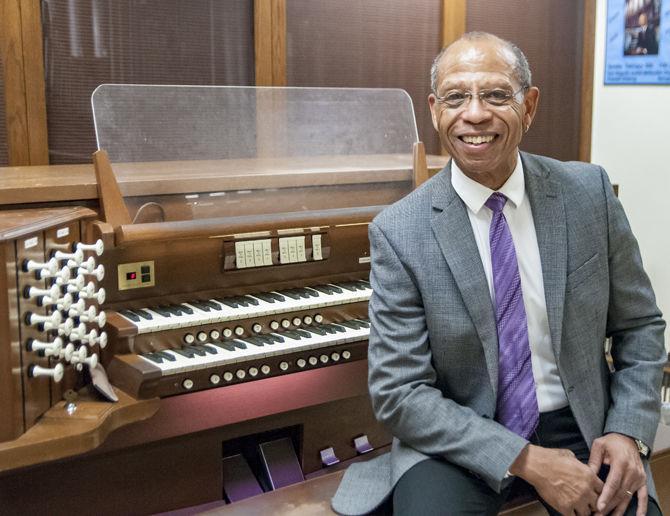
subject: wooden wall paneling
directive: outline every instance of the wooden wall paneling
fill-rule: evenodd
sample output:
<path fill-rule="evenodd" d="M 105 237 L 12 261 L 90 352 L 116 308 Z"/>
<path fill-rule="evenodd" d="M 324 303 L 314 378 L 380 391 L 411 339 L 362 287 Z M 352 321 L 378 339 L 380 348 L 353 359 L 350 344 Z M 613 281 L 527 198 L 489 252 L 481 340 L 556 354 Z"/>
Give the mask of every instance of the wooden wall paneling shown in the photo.
<path fill-rule="evenodd" d="M 3 73 L 4 79 L 9 165 L 37 165 L 48 164 L 48 144 L 47 137 L 44 74 L 40 12 L 40 4 L 38 0 L 0 0 L 0 52 L 4 68 Z"/>
<path fill-rule="evenodd" d="M 580 125 L 579 148 L 579 160 L 589 162 L 591 158 L 591 139 L 592 123 L 594 56 L 596 12 L 596 0 L 584 0 L 583 11 L 582 65 L 581 89 L 580 102 Z"/>
<path fill-rule="evenodd" d="M 254 0 L 254 46 L 255 68 L 255 82 L 256 86 L 271 86 L 273 82 L 272 55 L 272 0 Z"/>
<path fill-rule="evenodd" d="M 30 165 L 44 165 L 49 164 L 48 142 L 46 112 L 44 61 L 40 0 L 20 0 L 22 43 L 23 41 L 23 62 L 25 90 L 26 111 Z"/>
<path fill-rule="evenodd" d="M 286 77 L 286 0 L 272 0 L 272 77 L 274 86 L 286 86 L 287 82 Z"/>
<path fill-rule="evenodd" d="M 442 0 L 442 49 L 456 40 L 466 32 L 466 0 Z M 441 155 L 448 155 L 447 151 L 440 145 Z"/>
<path fill-rule="evenodd" d="M 442 47 L 447 46 L 461 36 L 466 31 L 466 0 L 442 0 Z"/>
<path fill-rule="evenodd" d="M 28 128 L 26 112 L 26 98 L 25 85 L 23 77 L 23 61 L 20 4 L 20 0 L 0 0 L 0 51 L 2 58 L 5 93 L 5 109 L 7 129 L 7 150 L 10 165 L 30 165 L 28 137 Z"/>

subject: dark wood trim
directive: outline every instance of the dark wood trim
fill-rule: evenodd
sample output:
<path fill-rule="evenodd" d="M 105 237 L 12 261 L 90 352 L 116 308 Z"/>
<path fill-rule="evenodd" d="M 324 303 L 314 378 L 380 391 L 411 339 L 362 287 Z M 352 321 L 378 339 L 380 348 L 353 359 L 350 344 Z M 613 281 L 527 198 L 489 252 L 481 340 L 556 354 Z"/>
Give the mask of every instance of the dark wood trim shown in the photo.
<path fill-rule="evenodd" d="M 584 0 L 582 56 L 582 70 L 580 102 L 580 119 L 579 160 L 589 162 L 591 158 L 591 141 L 593 97 L 594 57 L 596 12 L 596 0 Z"/>
<path fill-rule="evenodd" d="M 272 73 L 272 21 L 271 0 L 254 0 L 254 46 L 255 68 L 255 82 L 256 86 L 271 86 L 273 82 Z"/>

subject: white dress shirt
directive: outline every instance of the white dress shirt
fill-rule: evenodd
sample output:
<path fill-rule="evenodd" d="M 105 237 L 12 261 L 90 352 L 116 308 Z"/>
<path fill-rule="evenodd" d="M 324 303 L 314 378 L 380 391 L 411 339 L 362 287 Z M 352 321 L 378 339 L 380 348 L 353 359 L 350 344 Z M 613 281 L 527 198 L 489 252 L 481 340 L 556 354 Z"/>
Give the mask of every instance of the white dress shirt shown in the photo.
<path fill-rule="evenodd" d="M 519 269 L 523 299 L 526 313 L 533 374 L 536 386 L 537 399 L 540 412 L 550 411 L 567 406 L 568 402 L 559 374 L 551 343 L 539 250 L 530 203 L 525 190 L 523 168 L 520 156 L 518 156 L 515 170 L 506 182 L 498 191 L 506 196 L 508 200 L 503 210 L 515 247 Z M 452 160 L 452 185 L 467 207 L 468 214 L 484 269 L 492 300 L 495 300 L 494 293 L 489 235 L 493 212 L 484 204 L 494 191 L 466 176 Z"/>

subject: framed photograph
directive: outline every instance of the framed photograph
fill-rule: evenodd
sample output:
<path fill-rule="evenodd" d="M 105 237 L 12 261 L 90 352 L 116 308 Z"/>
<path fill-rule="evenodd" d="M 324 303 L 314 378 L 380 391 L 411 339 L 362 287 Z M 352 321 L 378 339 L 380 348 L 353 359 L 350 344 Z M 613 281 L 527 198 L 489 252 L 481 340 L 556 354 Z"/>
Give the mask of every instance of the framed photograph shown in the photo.
<path fill-rule="evenodd" d="M 605 84 L 670 84 L 670 0 L 608 0 L 607 9 L 607 34 L 605 68 Z"/>

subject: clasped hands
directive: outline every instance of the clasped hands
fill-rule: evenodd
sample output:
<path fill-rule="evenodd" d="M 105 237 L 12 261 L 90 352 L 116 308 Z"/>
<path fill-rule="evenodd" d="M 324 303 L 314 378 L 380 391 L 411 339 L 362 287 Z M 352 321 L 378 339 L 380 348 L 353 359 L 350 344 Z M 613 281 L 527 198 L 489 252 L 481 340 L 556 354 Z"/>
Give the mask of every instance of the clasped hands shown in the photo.
<path fill-rule="evenodd" d="M 540 496 L 555 509 L 562 514 L 573 515 L 623 515 L 633 496 L 637 492 L 638 504 L 636 516 L 644 516 L 647 510 L 648 496 L 645 473 L 635 440 L 622 434 L 611 433 L 597 439 L 593 442 L 588 464 L 581 463 L 569 449 L 551 449 L 529 444 L 521 453 L 510 469 L 511 473 L 522 478 L 534 486 Z M 603 464 L 609 465 L 609 472 L 604 483 L 597 475 Z"/>

